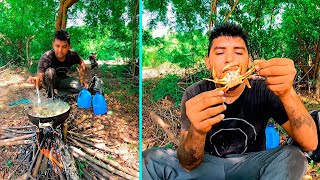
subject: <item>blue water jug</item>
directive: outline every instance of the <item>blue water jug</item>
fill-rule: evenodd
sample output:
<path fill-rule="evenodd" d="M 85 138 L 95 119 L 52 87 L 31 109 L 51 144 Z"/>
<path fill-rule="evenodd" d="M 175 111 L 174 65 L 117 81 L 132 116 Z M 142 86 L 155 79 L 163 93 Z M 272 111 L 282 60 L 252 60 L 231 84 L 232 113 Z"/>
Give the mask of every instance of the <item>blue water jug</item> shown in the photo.
<path fill-rule="evenodd" d="M 91 93 L 86 89 L 84 88 L 79 92 L 77 100 L 77 104 L 79 108 L 90 108 L 91 106 Z"/>
<path fill-rule="evenodd" d="M 94 96 L 92 101 L 93 105 L 93 110 L 94 114 L 99 115 L 105 114 L 108 110 L 106 101 L 103 95 L 101 95 L 98 91 Z"/>
<path fill-rule="evenodd" d="M 266 129 L 265 131 L 266 137 L 266 150 L 272 149 L 278 147 L 280 144 L 280 138 L 279 134 L 275 129 L 273 125 L 274 124 L 269 124 Z"/>

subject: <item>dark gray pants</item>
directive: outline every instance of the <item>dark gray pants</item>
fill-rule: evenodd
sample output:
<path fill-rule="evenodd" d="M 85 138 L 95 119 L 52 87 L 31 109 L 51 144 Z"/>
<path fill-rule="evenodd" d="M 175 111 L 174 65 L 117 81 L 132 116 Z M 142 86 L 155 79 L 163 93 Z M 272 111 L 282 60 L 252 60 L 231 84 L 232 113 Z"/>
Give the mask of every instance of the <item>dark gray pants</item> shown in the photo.
<path fill-rule="evenodd" d="M 197 168 L 189 172 L 185 171 L 179 162 L 176 155 L 176 151 L 170 149 L 160 148 L 156 148 L 148 149 L 143 152 L 143 180 L 188 180 L 192 179 L 207 180 L 222 180 L 227 179 L 242 180 L 301 180 L 307 168 L 307 160 L 298 147 L 297 146 L 286 146 L 282 146 L 271 150 L 258 152 L 248 153 L 241 155 L 236 154 L 234 155 L 230 155 L 226 158 L 222 158 L 206 154 L 205 154 L 203 163 Z"/>
<path fill-rule="evenodd" d="M 53 91 L 54 89 L 58 89 L 62 90 L 66 92 L 74 93 L 78 93 L 82 88 L 80 81 L 78 79 L 70 77 L 62 78 L 57 77 L 56 72 L 54 68 L 50 68 L 46 69 L 44 77 L 44 85 L 49 98 L 51 98 L 54 92 Z"/>

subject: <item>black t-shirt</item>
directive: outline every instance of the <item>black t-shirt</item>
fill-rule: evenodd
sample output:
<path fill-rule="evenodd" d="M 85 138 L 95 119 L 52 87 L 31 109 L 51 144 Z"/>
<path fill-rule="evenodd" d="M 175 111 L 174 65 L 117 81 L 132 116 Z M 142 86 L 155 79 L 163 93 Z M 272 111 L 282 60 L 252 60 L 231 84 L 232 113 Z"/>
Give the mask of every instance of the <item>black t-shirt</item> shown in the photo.
<path fill-rule="evenodd" d="M 222 121 L 214 125 L 210 131 L 206 134 L 205 151 L 213 155 L 224 157 L 229 154 L 242 154 L 246 152 L 253 152 L 265 150 L 265 130 L 268 120 L 272 117 L 280 126 L 288 120 L 287 114 L 278 96 L 271 92 L 263 80 L 254 80 L 250 79 L 251 88 L 246 87 L 244 91 L 236 101 L 231 104 L 226 104 L 227 108 L 223 113 L 225 117 Z M 186 115 L 185 102 L 195 96 L 203 92 L 215 89 L 214 83 L 209 81 L 201 81 L 187 88 L 182 99 L 181 106 L 181 129 L 188 131 L 190 126 L 190 121 Z"/>
<path fill-rule="evenodd" d="M 45 73 L 46 69 L 50 67 L 54 68 L 56 70 L 57 76 L 57 77 L 62 78 L 63 78 L 67 77 L 67 73 L 72 65 L 76 64 L 80 64 L 82 61 L 81 57 L 78 54 L 78 53 L 73 50 L 69 50 L 69 51 L 66 56 L 66 58 L 64 62 L 60 62 L 56 57 L 53 49 L 49 51 L 48 51 L 42 55 L 39 61 L 38 66 L 38 73 Z"/>

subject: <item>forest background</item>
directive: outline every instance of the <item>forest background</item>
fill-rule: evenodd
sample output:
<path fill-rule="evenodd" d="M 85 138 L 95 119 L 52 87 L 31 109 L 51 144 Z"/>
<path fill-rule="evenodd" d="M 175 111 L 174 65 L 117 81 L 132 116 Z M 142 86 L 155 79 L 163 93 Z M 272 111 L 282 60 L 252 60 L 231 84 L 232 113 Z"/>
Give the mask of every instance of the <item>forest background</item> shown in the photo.
<path fill-rule="evenodd" d="M 209 33 L 214 26 L 226 22 L 233 22 L 239 24 L 246 29 L 249 35 L 249 52 L 253 60 L 258 59 L 269 59 L 275 57 L 286 57 L 294 61 L 297 72 L 294 82 L 294 86 L 308 110 L 320 109 L 320 77 L 319 64 L 320 42 L 320 2 L 316 0 L 295 0 L 291 1 L 275 0 L 271 1 L 263 0 L 204 0 L 188 1 L 166 0 L 155 1 L 145 0 L 143 5 L 143 32 L 142 36 L 143 42 L 143 117 L 143 150 L 155 146 L 163 146 L 175 149 L 179 143 L 180 121 L 180 102 L 185 88 L 198 81 L 208 77 L 210 73 L 205 69 L 204 59 L 207 54 L 208 41 Z M 319 178 L 320 167 L 314 162 L 310 162 L 310 167 L 307 176 Z M 282 144 L 288 137 L 280 126 L 276 126 L 281 135 Z"/>

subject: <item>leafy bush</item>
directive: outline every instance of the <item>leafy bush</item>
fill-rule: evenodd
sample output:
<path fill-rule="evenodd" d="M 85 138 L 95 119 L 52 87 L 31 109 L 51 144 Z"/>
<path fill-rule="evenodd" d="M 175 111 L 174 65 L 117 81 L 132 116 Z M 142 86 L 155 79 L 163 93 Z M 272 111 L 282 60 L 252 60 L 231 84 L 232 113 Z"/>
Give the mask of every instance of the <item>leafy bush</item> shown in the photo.
<path fill-rule="evenodd" d="M 167 75 L 162 79 L 156 87 L 151 90 L 153 95 L 153 99 L 156 101 L 157 101 L 166 97 L 166 96 L 170 96 L 175 101 L 175 105 L 179 105 L 183 92 L 180 90 L 178 85 L 177 85 L 180 80 L 180 78 L 178 75 L 170 74 L 168 75 Z"/>
<path fill-rule="evenodd" d="M 37 69 L 38 63 L 33 63 L 32 65 L 28 70 L 30 73 L 35 74 L 37 73 Z"/>

